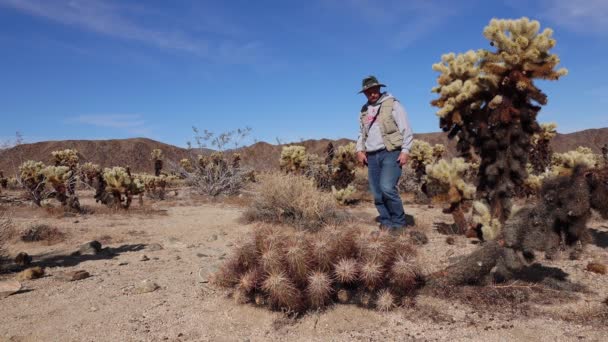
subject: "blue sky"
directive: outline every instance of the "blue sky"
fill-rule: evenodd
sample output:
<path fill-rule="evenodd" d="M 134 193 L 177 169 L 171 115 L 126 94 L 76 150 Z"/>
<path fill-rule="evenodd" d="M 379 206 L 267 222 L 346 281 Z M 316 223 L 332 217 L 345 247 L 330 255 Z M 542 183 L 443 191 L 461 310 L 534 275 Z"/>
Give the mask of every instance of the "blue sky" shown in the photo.
<path fill-rule="evenodd" d="M 405 106 L 415 132 L 438 132 L 438 119 L 429 103 L 435 96 L 430 92 L 438 75 L 430 68 L 444 53 L 491 47 L 481 33 L 491 18 L 517 18 L 524 16 L 539 20 L 542 27 L 553 27 L 557 45 L 554 50 L 570 73 L 557 82 L 538 82 L 539 87 L 549 95 L 549 104 L 541 110 L 540 121 L 555 121 L 560 132 L 608 126 L 608 78 L 608 0 L 469 1 L 417 0 L 408 1 L 346 0 L 269 1 L 232 0 L 220 1 L 192 0 L 0 0 L 0 141 L 7 141 L 19 130 L 27 142 L 46 140 L 122 138 L 143 136 L 181 146 L 192 137 L 191 126 L 218 132 L 249 126 L 253 129 L 250 140 L 289 142 L 312 138 L 356 138 L 358 111 L 365 98 L 357 93 L 363 76 L 374 73 Z"/>

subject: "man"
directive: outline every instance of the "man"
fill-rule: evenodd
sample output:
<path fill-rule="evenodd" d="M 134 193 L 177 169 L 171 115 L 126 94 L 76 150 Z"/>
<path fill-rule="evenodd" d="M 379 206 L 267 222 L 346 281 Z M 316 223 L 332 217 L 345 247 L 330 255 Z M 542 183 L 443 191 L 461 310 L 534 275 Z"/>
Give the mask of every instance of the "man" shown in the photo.
<path fill-rule="evenodd" d="M 367 99 L 361 110 L 360 117 L 360 133 L 356 148 L 358 161 L 363 165 L 368 164 L 368 178 L 371 191 L 374 197 L 374 203 L 379 213 L 380 229 L 397 230 L 406 227 L 406 218 L 402 202 L 397 187 L 398 182 L 401 175 L 401 167 L 407 163 L 413 139 L 413 134 L 404 108 L 393 96 L 386 92 L 381 92 L 380 88 L 386 86 L 378 81 L 376 77 L 369 76 L 362 80 L 362 90 L 358 93 L 364 93 Z"/>

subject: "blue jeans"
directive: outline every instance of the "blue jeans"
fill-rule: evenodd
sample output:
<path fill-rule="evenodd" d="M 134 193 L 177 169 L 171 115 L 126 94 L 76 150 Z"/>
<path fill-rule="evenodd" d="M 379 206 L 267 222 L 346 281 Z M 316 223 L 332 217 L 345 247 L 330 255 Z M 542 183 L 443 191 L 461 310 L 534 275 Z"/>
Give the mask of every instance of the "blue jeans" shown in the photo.
<path fill-rule="evenodd" d="M 402 201 L 399 194 L 397 186 L 402 171 L 398 161 L 400 150 L 390 152 L 384 149 L 376 152 L 367 153 L 368 171 L 368 175 L 370 190 L 374 198 L 374 203 L 379 213 L 380 223 L 385 226 L 393 228 L 398 228 L 406 225 L 406 219 Z"/>

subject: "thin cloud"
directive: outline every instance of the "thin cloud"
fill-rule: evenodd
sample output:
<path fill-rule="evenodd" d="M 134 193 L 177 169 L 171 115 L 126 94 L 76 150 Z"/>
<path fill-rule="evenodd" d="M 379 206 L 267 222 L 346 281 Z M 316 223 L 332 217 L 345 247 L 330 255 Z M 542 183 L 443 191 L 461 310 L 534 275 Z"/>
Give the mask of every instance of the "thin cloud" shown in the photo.
<path fill-rule="evenodd" d="M 132 115 L 112 114 L 107 115 L 81 115 L 68 120 L 68 122 L 72 123 L 76 123 L 90 125 L 99 127 L 118 128 L 122 129 L 129 128 L 140 128 L 146 124 L 141 115 Z"/>
<path fill-rule="evenodd" d="M 184 29 L 169 29 L 146 26 L 133 19 L 135 17 L 146 17 L 152 21 L 153 11 L 140 8 L 136 6 L 128 6 L 121 3 L 97 0 L 0 0 L 0 6 L 11 8 L 29 15 L 42 18 L 65 25 L 76 27 L 80 29 L 115 38 L 137 42 L 160 49 L 179 51 L 194 54 L 223 64 L 229 56 L 228 64 L 250 64 L 260 61 L 264 51 L 261 42 L 243 41 L 229 37 L 239 31 L 232 25 L 226 25 L 227 31 L 220 34 L 220 29 L 218 23 L 212 19 L 207 25 L 200 24 L 190 27 L 190 32 Z M 219 40 L 202 39 L 191 32 L 201 30 L 213 31 L 225 38 Z M 135 16 L 128 16 L 129 12 L 134 12 Z M 235 55 L 231 52 L 243 53 Z"/>
<path fill-rule="evenodd" d="M 591 0 L 581 1 L 559 0 L 544 0 L 542 3 L 544 7 L 543 11 L 543 15 L 556 24 L 563 26 L 574 31 L 580 32 L 604 34 L 608 33 L 608 1 L 604 0 Z"/>
<path fill-rule="evenodd" d="M 31 0 L 0 0 L 0 4 L 36 16 L 41 17 L 67 25 L 75 26 L 101 34 L 123 39 L 137 41 L 160 48 L 173 49 L 206 54 L 208 47 L 206 42 L 197 40 L 178 31 L 170 32 L 148 28 L 130 21 L 120 13 L 120 8 L 109 3 L 96 0 L 67 0 L 53 1 Z"/>

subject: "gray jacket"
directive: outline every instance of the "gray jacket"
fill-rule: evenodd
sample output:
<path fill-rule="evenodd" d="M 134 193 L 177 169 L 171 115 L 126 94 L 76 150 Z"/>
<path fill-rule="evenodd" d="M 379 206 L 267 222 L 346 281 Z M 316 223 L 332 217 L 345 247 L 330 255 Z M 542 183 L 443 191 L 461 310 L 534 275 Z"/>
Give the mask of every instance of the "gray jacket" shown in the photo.
<path fill-rule="evenodd" d="M 393 106 L 392 115 L 403 137 L 402 152 L 409 153 L 413 139 L 413 132 L 410 125 L 406 111 L 399 101 L 395 99 Z M 362 128 L 368 130 L 368 135 L 364 147 L 363 138 L 363 132 L 359 132 L 359 136 L 356 146 L 356 152 L 363 151 L 372 152 L 385 148 L 378 122 L 376 120 L 371 127 L 364 127 Z M 395 98 L 390 94 L 385 92 L 376 103 L 368 105 L 368 118 L 375 116 L 378 112 L 381 103 L 389 98 Z"/>

